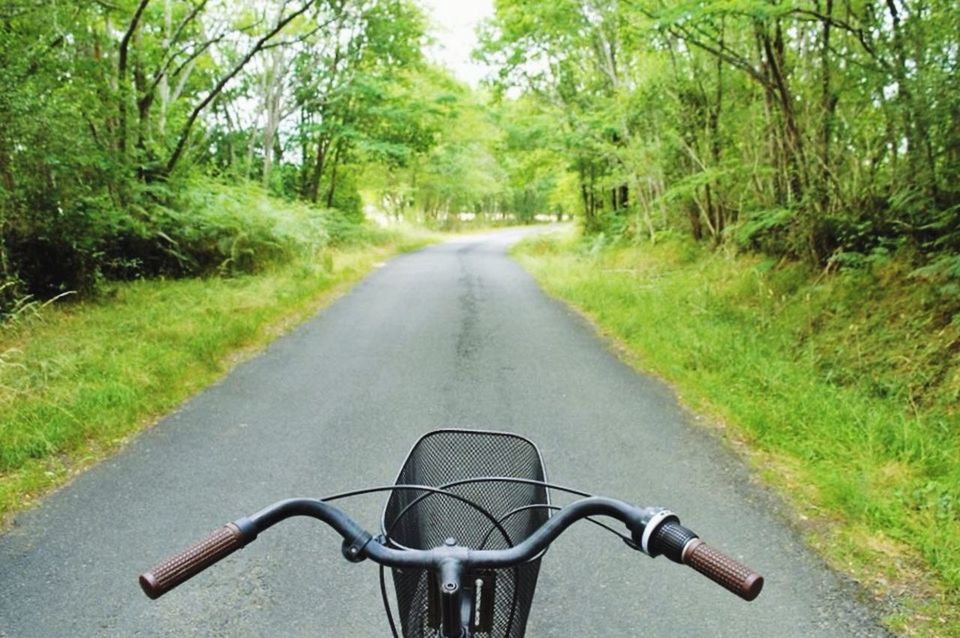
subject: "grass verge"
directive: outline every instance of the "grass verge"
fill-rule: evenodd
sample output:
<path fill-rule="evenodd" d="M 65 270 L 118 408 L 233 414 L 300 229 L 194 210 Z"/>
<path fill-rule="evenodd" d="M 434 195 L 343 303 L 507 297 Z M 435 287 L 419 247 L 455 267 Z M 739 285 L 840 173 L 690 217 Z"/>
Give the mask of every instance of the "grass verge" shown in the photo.
<path fill-rule="evenodd" d="M 855 576 L 882 601 L 888 625 L 905 635 L 960 636 L 960 359 L 960 308 L 934 286 L 909 278 L 909 270 L 893 260 L 875 267 L 823 277 L 798 265 L 775 264 L 758 257 L 732 257 L 673 239 L 657 245 L 606 247 L 576 239 L 543 237 L 523 242 L 514 253 L 551 294 L 571 303 L 622 346 L 629 361 L 672 382 L 686 403 L 717 418 L 727 436 L 743 446 L 759 474 L 778 488 L 797 507 L 797 524 L 834 566 Z"/>
<path fill-rule="evenodd" d="M 371 231 L 365 240 L 327 251 L 309 261 L 302 259 L 252 275 L 224 278 L 149 280 L 113 285 L 97 300 L 73 304 L 51 305 L 0 327 L 0 518 L 22 509 L 41 495 L 67 482 L 73 475 L 122 447 L 129 437 L 223 375 L 231 367 L 325 305 L 389 256 L 426 245 L 429 236 L 393 231 Z"/>

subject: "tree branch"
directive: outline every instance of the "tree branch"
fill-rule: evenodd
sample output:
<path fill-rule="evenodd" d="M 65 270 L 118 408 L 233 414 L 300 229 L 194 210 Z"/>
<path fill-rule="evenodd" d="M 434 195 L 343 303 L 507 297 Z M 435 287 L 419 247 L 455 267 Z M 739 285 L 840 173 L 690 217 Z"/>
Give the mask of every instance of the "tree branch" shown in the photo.
<path fill-rule="evenodd" d="M 125 74 L 127 66 L 128 51 L 130 41 L 138 26 L 141 18 L 150 0 L 141 0 L 134 15 L 131 20 L 119 46 L 118 74 L 122 78 Z"/>
<path fill-rule="evenodd" d="M 188 24 L 194 20 L 199 13 L 204 8 L 208 1 L 209 0 L 201 0 L 177 27 L 170 39 L 170 45 L 179 41 L 180 36 Z"/>
<path fill-rule="evenodd" d="M 329 25 L 329 21 L 328 23 L 321 24 L 304 34 L 293 39 L 272 43 L 264 46 L 261 50 L 266 50 L 274 48 L 288 46 L 300 43 L 305 41 L 324 28 Z"/>
<path fill-rule="evenodd" d="M 226 34 L 220 34 L 219 36 L 203 43 L 184 60 L 176 68 L 169 76 L 174 77 L 178 76 L 184 68 L 195 60 L 213 45 L 222 40 Z M 148 95 L 152 95 L 156 88 L 167 72 L 177 57 L 181 54 L 186 51 L 185 47 L 172 56 L 165 62 L 164 66 L 158 69 L 144 93 L 141 100 L 146 99 Z"/>
<path fill-rule="evenodd" d="M 183 127 L 174 151 L 167 163 L 165 169 L 167 173 L 173 172 L 183 153 L 192 128 L 200 114 L 220 93 L 224 88 L 270 40 L 278 34 L 295 19 L 306 12 L 314 4 L 314 0 L 308 0 L 301 7 L 284 18 L 279 19 L 277 23 L 267 34 L 263 35 L 235 66 L 219 81 L 205 98 L 194 108 Z"/>
<path fill-rule="evenodd" d="M 828 16 L 811 9 L 794 8 L 787 12 L 786 15 L 794 15 L 805 16 L 810 19 L 824 23 L 849 33 L 855 36 L 863 49 L 878 63 L 885 69 L 889 68 L 889 63 L 881 57 L 873 46 L 868 40 L 867 32 L 862 28 L 855 27 L 848 22 L 833 16 Z"/>
<path fill-rule="evenodd" d="M 117 72 L 117 77 L 119 93 L 119 122 L 117 144 L 118 149 L 121 155 L 126 155 L 127 93 L 125 84 L 127 68 L 129 44 L 139 24 L 141 18 L 150 0 L 141 0 L 119 45 L 119 54 Z"/>
<path fill-rule="evenodd" d="M 730 53 L 725 47 L 719 48 L 702 42 L 689 33 L 685 28 L 673 26 L 668 28 L 668 32 L 675 37 L 691 44 L 719 58 L 732 66 L 745 72 L 753 79 L 763 86 L 770 89 L 774 88 L 767 78 L 766 78 L 747 61 Z"/>

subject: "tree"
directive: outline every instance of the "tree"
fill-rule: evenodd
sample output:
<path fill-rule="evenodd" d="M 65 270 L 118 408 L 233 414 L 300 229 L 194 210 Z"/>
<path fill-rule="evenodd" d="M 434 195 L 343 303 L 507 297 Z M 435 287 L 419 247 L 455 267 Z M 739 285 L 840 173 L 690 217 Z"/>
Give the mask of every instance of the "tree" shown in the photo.
<path fill-rule="evenodd" d="M 958 12 L 947 2 L 817 0 L 803 3 L 780 0 L 683 0 L 562 1 L 548 5 L 502 0 L 484 38 L 483 54 L 499 67 L 499 90 L 519 89 L 555 111 L 555 123 L 565 134 L 570 169 L 578 173 L 584 226 L 591 232 L 603 230 L 655 236 L 656 228 L 684 223 L 696 239 L 728 240 L 825 265 L 845 253 L 894 248 L 905 243 L 932 252 L 958 245 L 957 205 L 958 92 L 948 78 L 956 71 Z M 636 223 L 625 223 L 628 213 L 635 214 Z"/>

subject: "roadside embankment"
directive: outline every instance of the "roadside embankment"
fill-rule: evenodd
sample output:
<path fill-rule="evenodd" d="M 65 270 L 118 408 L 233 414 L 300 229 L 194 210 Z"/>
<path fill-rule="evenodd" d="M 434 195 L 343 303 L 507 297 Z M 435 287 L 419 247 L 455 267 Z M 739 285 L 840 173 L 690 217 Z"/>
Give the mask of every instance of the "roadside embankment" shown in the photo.
<path fill-rule="evenodd" d="M 303 205 L 286 212 L 279 201 L 271 217 L 257 216 L 256 220 L 277 250 L 285 246 L 269 237 L 309 231 L 313 235 L 303 240 L 292 238 L 286 243 L 304 250 L 288 250 L 283 258 L 273 255 L 248 272 L 213 276 L 102 283 L 98 295 L 74 302 L 71 297 L 47 304 L 25 303 L 0 326 L 0 519 L 29 505 L 39 496 L 67 482 L 72 476 L 119 449 L 131 436 L 225 374 L 234 364 L 260 349 L 284 331 L 315 313 L 380 263 L 398 252 L 415 249 L 432 241 L 426 232 L 375 229 L 358 223 L 302 227 Z M 246 224 L 238 223 L 232 258 L 228 245 L 225 259 L 238 259 L 237 243 L 250 242 Z"/>
<path fill-rule="evenodd" d="M 575 306 L 616 342 L 626 360 L 671 382 L 688 405 L 711 418 L 730 443 L 744 452 L 761 478 L 776 487 L 795 507 L 797 525 L 833 566 L 852 575 L 886 605 L 890 626 L 907 635 L 960 636 L 960 323 L 960 306 L 955 292 L 911 276 L 910 268 L 895 259 L 829 275 L 795 264 L 779 263 L 757 256 L 733 256 L 672 239 L 654 245 L 608 246 L 575 237 L 528 239 L 514 253 L 551 294 Z"/>

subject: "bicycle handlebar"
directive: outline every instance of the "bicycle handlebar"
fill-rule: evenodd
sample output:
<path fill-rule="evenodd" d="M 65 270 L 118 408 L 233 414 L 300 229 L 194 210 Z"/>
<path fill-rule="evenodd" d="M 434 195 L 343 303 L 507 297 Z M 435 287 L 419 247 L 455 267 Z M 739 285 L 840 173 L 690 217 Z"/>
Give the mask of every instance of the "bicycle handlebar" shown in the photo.
<path fill-rule="evenodd" d="M 695 533 L 681 525 L 675 515 L 670 515 L 650 533 L 650 546 L 657 552 L 678 563 L 685 564 L 747 601 L 752 601 L 758 596 L 763 586 L 763 577 L 755 571 L 703 542 Z"/>
<path fill-rule="evenodd" d="M 762 576 L 702 542 L 696 534 L 680 525 L 677 516 L 660 508 L 639 508 L 617 500 L 599 497 L 590 497 L 575 502 L 561 509 L 521 543 L 508 549 L 496 550 L 475 550 L 457 546 L 426 549 L 396 549 L 375 538 L 339 509 L 322 501 L 313 499 L 290 499 L 276 503 L 249 517 L 242 518 L 221 528 L 203 540 L 140 576 L 140 585 L 148 597 L 155 599 L 256 539 L 259 533 L 291 516 L 308 516 L 325 522 L 344 538 L 342 552 L 347 559 L 355 562 L 368 558 L 379 564 L 391 567 L 434 568 L 451 559 L 461 562 L 465 568 L 486 569 L 512 567 L 529 561 L 536 557 L 571 524 L 585 517 L 603 515 L 618 519 L 628 527 L 636 546 L 652 557 L 662 554 L 675 562 L 688 565 L 745 600 L 754 600 L 764 586 Z"/>
<path fill-rule="evenodd" d="M 145 594 L 151 599 L 155 599 L 196 575 L 215 563 L 245 546 L 247 542 L 236 525 L 231 523 L 217 530 L 201 541 L 156 566 L 139 577 L 139 582 Z"/>

